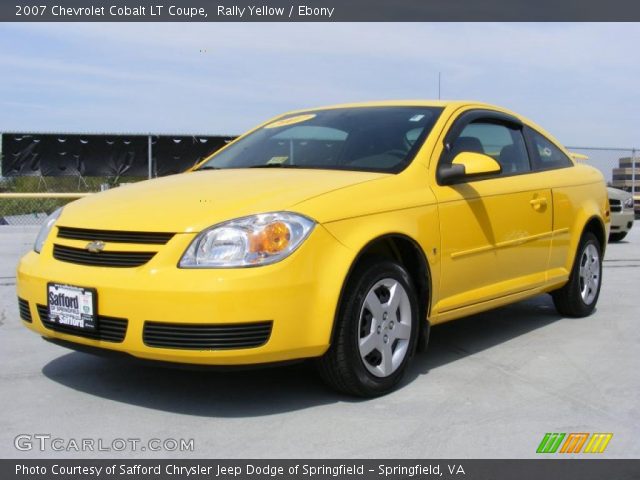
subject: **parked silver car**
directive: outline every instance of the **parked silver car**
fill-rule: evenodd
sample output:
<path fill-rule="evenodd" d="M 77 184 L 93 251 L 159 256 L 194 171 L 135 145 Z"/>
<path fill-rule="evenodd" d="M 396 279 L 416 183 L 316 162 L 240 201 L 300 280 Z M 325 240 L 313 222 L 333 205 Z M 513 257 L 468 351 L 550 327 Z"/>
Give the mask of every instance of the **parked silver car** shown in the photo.
<path fill-rule="evenodd" d="M 609 242 L 618 242 L 625 238 L 630 229 L 632 228 L 634 220 L 634 201 L 631 193 L 616 188 L 608 187 L 608 192 L 611 214 L 611 227 L 609 238 Z"/>

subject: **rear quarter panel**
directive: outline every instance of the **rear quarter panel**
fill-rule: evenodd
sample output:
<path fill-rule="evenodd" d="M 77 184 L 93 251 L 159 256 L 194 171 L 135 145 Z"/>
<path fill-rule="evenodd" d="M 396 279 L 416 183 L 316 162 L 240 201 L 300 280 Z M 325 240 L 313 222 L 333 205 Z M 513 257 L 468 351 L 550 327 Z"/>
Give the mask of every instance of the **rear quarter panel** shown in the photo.
<path fill-rule="evenodd" d="M 596 169 L 587 165 L 577 164 L 572 167 L 549 171 L 541 173 L 547 184 L 551 186 L 553 198 L 553 237 L 549 260 L 548 281 L 551 290 L 567 280 L 572 267 L 576 251 L 586 224 L 594 217 L 599 219 L 604 230 L 605 241 L 608 236 L 610 223 L 608 199 L 605 183 L 602 174 Z"/>

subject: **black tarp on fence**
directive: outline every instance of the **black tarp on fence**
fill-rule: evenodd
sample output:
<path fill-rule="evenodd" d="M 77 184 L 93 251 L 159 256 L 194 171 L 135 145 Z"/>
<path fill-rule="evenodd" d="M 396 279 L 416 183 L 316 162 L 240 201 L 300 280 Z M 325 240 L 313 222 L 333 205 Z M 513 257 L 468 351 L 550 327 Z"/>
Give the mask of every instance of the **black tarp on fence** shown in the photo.
<path fill-rule="evenodd" d="M 221 148 L 232 139 L 228 137 L 179 136 L 154 136 L 152 139 L 152 149 L 154 172 L 154 176 L 162 176 L 182 172 L 191 167 L 200 160 Z"/>
<path fill-rule="evenodd" d="M 137 176 L 162 176 L 184 171 L 229 142 L 234 137 L 224 136 L 118 135 L 98 134 L 62 134 L 4 133 L 2 137 L 2 177 L 29 176 L 55 177 L 62 176 L 93 176 L 106 177 Z"/>

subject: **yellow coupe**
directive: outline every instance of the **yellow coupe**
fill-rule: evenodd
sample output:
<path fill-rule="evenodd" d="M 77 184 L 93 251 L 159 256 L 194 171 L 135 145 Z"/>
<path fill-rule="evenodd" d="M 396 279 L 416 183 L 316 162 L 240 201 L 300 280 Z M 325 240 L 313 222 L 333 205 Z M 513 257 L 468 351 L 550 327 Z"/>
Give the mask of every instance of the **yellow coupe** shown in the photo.
<path fill-rule="evenodd" d="M 603 177 L 595 168 L 579 163 L 548 133 L 523 117 L 498 107 L 472 102 L 402 101 L 345 105 L 288 113 L 262 124 L 203 161 L 190 172 L 117 188 L 78 200 L 53 213 L 41 229 L 33 250 L 21 259 L 17 275 L 18 303 L 23 324 L 51 342 L 80 350 L 128 354 L 143 359 L 186 364 L 229 365 L 263 364 L 315 358 L 322 377 L 333 387 L 353 395 L 372 396 L 388 393 L 399 381 L 415 351 L 426 344 L 430 326 L 548 292 L 561 315 L 583 317 L 594 311 L 601 287 L 602 259 L 609 233 L 609 206 Z"/>

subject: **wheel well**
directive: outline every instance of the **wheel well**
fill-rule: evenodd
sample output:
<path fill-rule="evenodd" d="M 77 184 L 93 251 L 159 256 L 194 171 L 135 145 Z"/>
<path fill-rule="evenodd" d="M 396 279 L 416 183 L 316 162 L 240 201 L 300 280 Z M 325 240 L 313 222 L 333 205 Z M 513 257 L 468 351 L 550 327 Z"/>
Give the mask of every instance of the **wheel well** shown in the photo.
<path fill-rule="evenodd" d="M 599 242 L 601 247 L 602 254 L 603 256 L 607 243 L 607 241 L 605 233 L 605 229 L 601 221 L 598 217 L 592 217 L 586 224 L 583 230 L 583 234 L 587 232 L 590 232 L 594 234 Z"/>
<path fill-rule="evenodd" d="M 393 234 L 380 237 L 368 243 L 359 253 L 351 267 L 343 285 L 342 293 L 350 280 L 351 275 L 361 263 L 372 257 L 387 258 L 400 264 L 406 269 L 415 288 L 418 296 L 418 302 L 420 310 L 418 318 L 422 320 L 427 319 L 430 309 L 431 275 L 426 257 L 422 249 L 415 241 L 408 237 L 400 234 Z M 425 327 L 424 322 L 420 321 L 421 328 Z M 340 304 L 343 299 L 341 292 Z M 336 313 L 340 310 L 340 305 Z"/>

